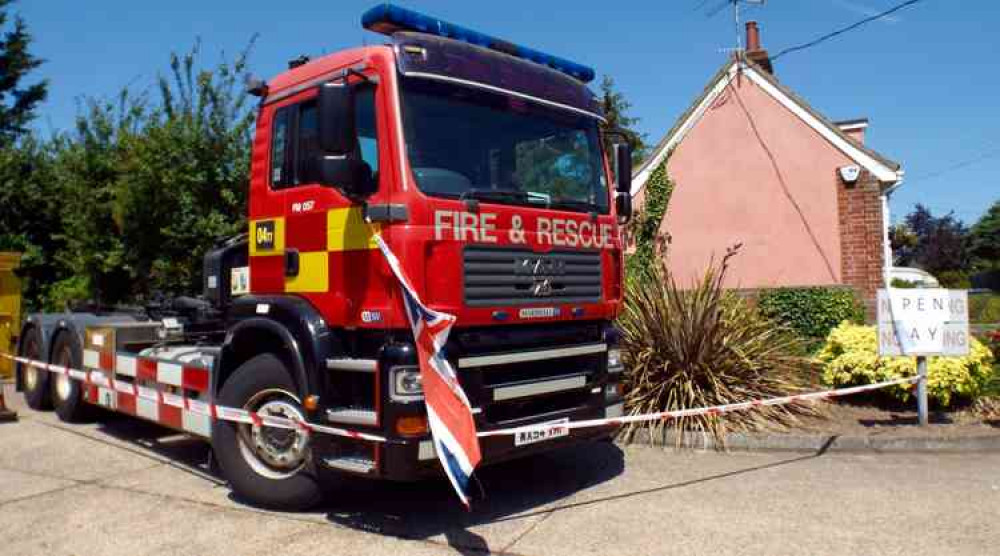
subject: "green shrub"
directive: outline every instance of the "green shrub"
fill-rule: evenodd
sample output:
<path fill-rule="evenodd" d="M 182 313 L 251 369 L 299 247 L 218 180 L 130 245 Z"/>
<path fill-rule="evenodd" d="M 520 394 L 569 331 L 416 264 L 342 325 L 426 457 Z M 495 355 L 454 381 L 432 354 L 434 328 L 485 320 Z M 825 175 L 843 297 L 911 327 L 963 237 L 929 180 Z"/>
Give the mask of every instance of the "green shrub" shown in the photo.
<path fill-rule="evenodd" d="M 823 381 L 830 386 L 839 387 L 868 384 L 908 377 L 916 375 L 916 362 L 914 357 L 879 357 L 878 350 L 877 332 L 875 327 L 842 323 L 831 332 L 824 347 L 817 355 L 817 359 L 823 366 Z M 971 337 L 970 355 L 963 357 L 928 357 L 928 397 L 942 407 L 948 407 L 957 399 L 972 400 L 982 393 L 992 376 L 993 355 L 981 342 Z M 912 393 L 908 386 L 894 386 L 884 391 L 903 402 L 909 400 Z"/>
<path fill-rule="evenodd" d="M 800 391 L 811 362 L 799 355 L 798 339 L 786 329 L 776 326 L 744 301 L 722 287 L 728 255 L 719 266 L 710 268 L 698 285 L 683 288 L 657 263 L 632 275 L 626 285 L 626 301 L 618 323 L 623 333 L 623 359 L 627 369 L 625 377 L 627 413 L 636 414 L 708 406 L 783 395 Z M 660 437 L 667 428 L 709 432 L 723 445 L 727 426 L 745 430 L 771 424 L 792 424 L 796 413 L 813 412 L 811 406 L 793 405 L 781 407 L 764 407 L 754 411 L 729 414 L 724 419 L 717 416 L 701 416 L 630 426 L 624 431 L 627 438 L 648 426 L 652 435 Z"/>
<path fill-rule="evenodd" d="M 891 287 L 895 288 L 904 289 L 913 289 L 919 286 L 918 282 L 914 281 L 911 281 L 899 278 L 892 278 L 891 283 Z"/>
<path fill-rule="evenodd" d="M 668 238 L 663 237 L 660 228 L 672 194 L 674 186 L 667 173 L 669 154 L 651 174 L 645 186 L 645 204 L 642 211 L 636 213 L 629 225 L 629 233 L 635 240 L 635 251 L 626 258 L 626 274 L 630 276 L 658 263 L 663 244 Z"/>
<path fill-rule="evenodd" d="M 830 330 L 844 321 L 864 322 L 864 311 L 851 288 L 807 287 L 805 288 L 783 288 L 764 290 L 759 294 L 758 305 L 762 314 L 789 327 L 805 338 L 825 338 Z"/>
<path fill-rule="evenodd" d="M 971 287 L 971 283 L 969 275 L 967 272 L 959 270 L 940 271 L 936 276 L 942 288 L 955 289 L 968 289 Z"/>
<path fill-rule="evenodd" d="M 973 294 L 969 296 L 969 316 L 970 322 L 985 324 L 989 324 L 1000 323 L 1000 294 L 989 293 L 987 294 Z"/>

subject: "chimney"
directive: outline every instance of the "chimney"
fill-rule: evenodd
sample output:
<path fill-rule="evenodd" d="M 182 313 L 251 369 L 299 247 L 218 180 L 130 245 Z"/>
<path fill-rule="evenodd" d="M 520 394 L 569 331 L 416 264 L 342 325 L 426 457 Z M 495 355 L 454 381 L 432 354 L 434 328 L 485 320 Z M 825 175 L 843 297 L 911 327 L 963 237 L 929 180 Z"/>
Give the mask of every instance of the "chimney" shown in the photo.
<path fill-rule="evenodd" d="M 759 28 L 756 21 L 748 21 L 746 24 L 746 57 L 769 73 L 773 73 L 773 68 L 767 51 L 761 47 L 760 34 Z"/>
<path fill-rule="evenodd" d="M 856 141 L 861 145 L 865 145 L 865 138 L 866 130 L 869 125 L 869 120 L 866 118 L 855 119 L 835 122 L 835 125 L 848 136 Z"/>

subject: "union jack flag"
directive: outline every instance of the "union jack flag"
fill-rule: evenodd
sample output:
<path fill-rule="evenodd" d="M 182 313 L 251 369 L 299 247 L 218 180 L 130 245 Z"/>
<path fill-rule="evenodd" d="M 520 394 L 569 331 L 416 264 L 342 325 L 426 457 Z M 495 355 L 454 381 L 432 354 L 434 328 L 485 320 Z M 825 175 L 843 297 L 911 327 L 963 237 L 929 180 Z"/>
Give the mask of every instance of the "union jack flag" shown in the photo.
<path fill-rule="evenodd" d="M 469 401 L 458 381 L 456 373 L 443 353 L 443 349 L 456 316 L 435 311 L 424 305 L 406 277 L 398 260 L 379 235 L 374 235 L 375 240 L 399 282 L 406 311 L 416 343 L 421 377 L 432 440 L 439 459 L 453 487 L 464 505 L 469 508 L 468 486 L 471 475 L 481 459 L 477 435 Z"/>

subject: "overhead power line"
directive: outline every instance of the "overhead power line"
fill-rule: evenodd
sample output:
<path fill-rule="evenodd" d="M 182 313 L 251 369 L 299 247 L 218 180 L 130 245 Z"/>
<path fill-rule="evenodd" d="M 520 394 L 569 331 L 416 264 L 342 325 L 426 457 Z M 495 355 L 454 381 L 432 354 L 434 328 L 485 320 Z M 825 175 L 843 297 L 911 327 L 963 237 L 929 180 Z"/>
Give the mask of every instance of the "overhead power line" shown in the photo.
<path fill-rule="evenodd" d="M 994 148 L 983 152 L 975 157 L 951 165 L 930 173 L 907 179 L 907 182 L 911 184 L 916 181 L 921 181 L 939 177 L 946 174 L 962 169 L 988 159 L 1000 156 L 1000 148 Z"/>
<path fill-rule="evenodd" d="M 782 50 L 770 58 L 774 61 L 786 54 L 806 49 L 853 30 L 873 21 L 881 19 L 889 15 L 919 2 L 923 0 L 908 0 L 887 10 L 859 21 L 848 26 L 834 31 L 809 42 Z"/>

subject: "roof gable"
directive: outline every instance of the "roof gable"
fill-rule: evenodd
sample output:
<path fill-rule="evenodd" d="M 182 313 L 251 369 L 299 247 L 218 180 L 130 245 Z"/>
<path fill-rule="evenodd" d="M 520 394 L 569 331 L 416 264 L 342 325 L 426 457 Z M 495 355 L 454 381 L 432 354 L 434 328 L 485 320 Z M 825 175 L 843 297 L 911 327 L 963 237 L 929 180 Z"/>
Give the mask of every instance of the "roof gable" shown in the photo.
<path fill-rule="evenodd" d="M 671 129 L 655 148 L 651 156 L 646 159 L 633 174 L 632 194 L 636 195 L 643 187 L 655 169 L 701 119 L 709 108 L 739 74 L 748 79 L 792 113 L 858 165 L 872 173 L 879 181 L 892 184 L 901 181 L 903 173 L 899 164 L 862 145 L 847 135 L 835 124 L 817 112 L 806 102 L 754 63 L 742 58 L 737 58 L 723 65 L 690 107 L 684 112 Z"/>

